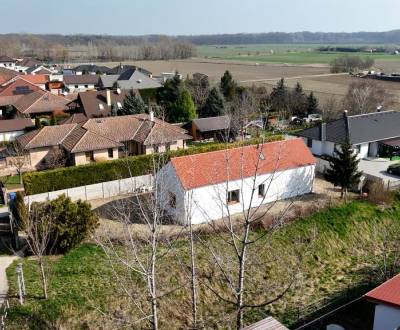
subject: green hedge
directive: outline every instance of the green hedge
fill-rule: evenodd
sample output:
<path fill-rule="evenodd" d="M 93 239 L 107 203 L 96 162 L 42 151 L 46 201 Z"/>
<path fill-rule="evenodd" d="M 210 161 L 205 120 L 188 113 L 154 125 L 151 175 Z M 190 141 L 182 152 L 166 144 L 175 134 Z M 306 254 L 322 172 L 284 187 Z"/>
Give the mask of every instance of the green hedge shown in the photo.
<path fill-rule="evenodd" d="M 116 160 L 90 164 L 86 165 L 69 167 L 37 172 L 23 173 L 23 182 L 26 194 L 30 195 L 59 190 L 109 181 L 152 173 L 152 165 L 154 160 L 158 161 L 166 162 L 172 157 L 194 154 L 226 149 L 227 145 L 223 143 L 210 145 L 198 146 L 157 155 L 147 155 L 133 156 Z M 259 139 L 254 139 L 241 143 L 230 143 L 227 148 L 232 148 L 242 146 L 243 144 L 247 145 L 259 143 Z M 266 142 L 281 140 L 283 136 L 275 135 L 265 139 Z"/>

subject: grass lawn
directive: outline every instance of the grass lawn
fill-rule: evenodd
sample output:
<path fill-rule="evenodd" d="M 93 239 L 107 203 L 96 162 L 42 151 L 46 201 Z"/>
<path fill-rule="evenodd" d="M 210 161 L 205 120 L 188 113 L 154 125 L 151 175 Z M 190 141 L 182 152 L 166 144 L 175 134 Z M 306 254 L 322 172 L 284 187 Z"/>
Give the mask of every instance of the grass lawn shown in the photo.
<path fill-rule="evenodd" d="M 327 45 L 311 44 L 255 44 L 253 45 L 228 45 L 224 46 L 212 45 L 197 46 L 198 56 L 218 59 L 247 61 L 260 62 L 303 64 L 313 64 L 315 63 L 328 64 L 334 59 L 339 56 L 347 55 L 352 56 L 360 56 L 364 58 L 371 57 L 376 60 L 394 61 L 398 60 L 398 56 L 387 53 L 375 53 L 371 54 L 364 52 L 327 52 L 329 51 L 320 52 L 316 48 Z M 345 47 L 350 45 L 341 45 Z"/>
<path fill-rule="evenodd" d="M 374 274 L 381 261 L 382 237 L 387 234 L 387 242 L 395 243 L 400 232 L 400 202 L 396 202 L 392 207 L 384 209 L 365 202 L 356 201 L 327 209 L 293 223 L 277 231 L 271 236 L 267 235 L 256 250 L 249 254 L 249 278 L 258 285 L 249 287 L 249 294 L 253 295 L 255 301 L 273 296 L 279 288 L 286 286 L 295 268 L 299 278 L 292 290 L 281 299 L 269 306 L 247 310 L 245 317 L 247 324 L 271 314 L 288 326 L 296 323 L 298 314 L 310 313 L 321 307 L 320 300 L 333 301 L 348 293 L 348 288 L 355 288 L 360 295 L 379 280 Z M 28 295 L 25 306 L 19 306 L 16 298 L 11 299 L 11 307 L 7 325 L 7 329 L 45 329 L 54 328 L 77 329 L 104 329 L 115 328 L 115 323 L 99 311 L 107 312 L 114 317 L 140 317 L 137 310 L 118 287 L 119 280 L 112 277 L 108 261 L 100 248 L 87 242 L 64 256 L 48 258 L 50 273 L 50 298 L 46 301 L 41 298 L 41 290 L 35 261 L 26 257 L 23 261 Z M 160 302 L 160 328 L 187 328 L 190 320 L 190 303 L 189 288 L 184 287 L 174 291 Z M 159 287 L 161 291 L 173 287 L 187 279 L 186 268 L 181 265 L 188 265 L 188 243 L 181 239 L 175 243 L 174 253 L 164 256 L 157 268 L 159 276 Z M 207 328 L 229 328 L 234 322 L 231 307 L 218 299 L 202 284 L 199 291 L 199 313 Z M 198 273 L 203 282 L 223 290 L 219 283 L 218 269 L 207 262 L 209 254 L 197 241 L 197 257 Z M 201 238 L 229 257 L 231 251 L 218 237 L 205 235 Z M 14 263 L 7 271 L 11 296 L 16 296 L 17 289 Z M 137 276 L 131 275 L 131 294 L 139 295 L 144 284 Z M 299 256 L 302 260 L 299 267 L 291 265 Z M 138 328 L 146 327 L 146 323 L 142 323 Z M 161 246 L 160 253 L 164 252 L 165 247 Z M 138 253 L 147 253 L 145 248 Z"/>
<path fill-rule="evenodd" d="M 23 186 L 20 183 L 20 179 L 19 175 L 13 175 L 11 176 L 1 177 L 0 180 L 3 181 L 7 189 L 13 189 L 18 188 Z"/>

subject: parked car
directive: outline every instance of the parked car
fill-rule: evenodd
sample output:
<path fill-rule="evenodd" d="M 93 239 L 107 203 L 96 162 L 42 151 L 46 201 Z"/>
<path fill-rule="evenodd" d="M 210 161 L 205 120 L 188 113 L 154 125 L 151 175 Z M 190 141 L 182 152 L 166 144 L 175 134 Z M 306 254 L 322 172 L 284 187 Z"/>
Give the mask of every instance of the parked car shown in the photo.
<path fill-rule="evenodd" d="M 318 114 L 310 114 L 304 119 L 306 123 L 310 123 L 313 122 L 322 121 L 322 115 Z"/>
<path fill-rule="evenodd" d="M 400 175 L 400 163 L 396 163 L 391 165 L 387 168 L 387 172 L 390 174 Z"/>

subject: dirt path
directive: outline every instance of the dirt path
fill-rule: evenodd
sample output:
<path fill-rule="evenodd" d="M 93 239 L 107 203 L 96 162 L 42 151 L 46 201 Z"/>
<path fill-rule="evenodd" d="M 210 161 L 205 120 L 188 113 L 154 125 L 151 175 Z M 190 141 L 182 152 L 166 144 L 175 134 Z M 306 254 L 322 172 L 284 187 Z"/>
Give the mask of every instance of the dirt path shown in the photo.
<path fill-rule="evenodd" d="M 301 79 L 313 78 L 320 77 L 340 76 L 348 75 L 348 73 L 326 73 L 324 74 L 320 74 L 302 75 L 289 77 L 285 77 L 285 80 L 289 80 L 296 79 L 296 80 Z M 242 80 L 238 82 L 240 83 L 253 83 L 260 82 L 273 81 L 277 81 L 281 79 L 283 77 L 277 77 L 273 78 L 260 79 L 246 80 Z"/>
<path fill-rule="evenodd" d="M 8 287 L 8 282 L 6 274 L 6 270 L 11 264 L 14 260 L 18 259 L 18 256 L 0 256 L 0 305 L 2 305 L 7 296 L 9 285 Z"/>

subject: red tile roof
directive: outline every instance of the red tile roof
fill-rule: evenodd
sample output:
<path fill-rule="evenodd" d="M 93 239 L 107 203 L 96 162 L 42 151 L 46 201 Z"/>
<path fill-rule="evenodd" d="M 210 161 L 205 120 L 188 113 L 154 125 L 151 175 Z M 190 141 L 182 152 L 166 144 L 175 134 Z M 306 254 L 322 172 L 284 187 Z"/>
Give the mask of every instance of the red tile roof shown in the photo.
<path fill-rule="evenodd" d="M 50 81 L 49 76 L 48 74 L 37 74 L 33 75 L 25 75 L 17 77 L 20 79 L 23 79 L 33 84 L 38 84 L 40 85 L 45 84 Z"/>
<path fill-rule="evenodd" d="M 7 83 L 14 78 L 20 75 L 22 75 L 23 74 L 12 70 L 11 70 L 4 68 L 0 68 L 0 85 L 3 85 Z"/>
<path fill-rule="evenodd" d="M 32 92 L 38 91 L 41 88 L 37 86 L 36 85 L 24 80 L 25 79 L 16 79 L 15 81 L 9 84 L 3 88 L 0 92 L 0 96 L 11 96 L 28 94 Z"/>
<path fill-rule="evenodd" d="M 173 158 L 171 162 L 185 190 L 187 190 L 229 181 L 238 180 L 242 178 L 251 177 L 257 172 L 258 175 L 302 167 L 316 163 L 315 159 L 301 138 L 289 140 L 266 143 L 258 146 L 254 145 L 225 150 L 218 151 Z"/>
<path fill-rule="evenodd" d="M 400 273 L 398 275 L 387 281 L 376 288 L 369 292 L 364 296 L 368 298 L 378 302 L 386 303 L 391 305 L 400 306 Z"/>

